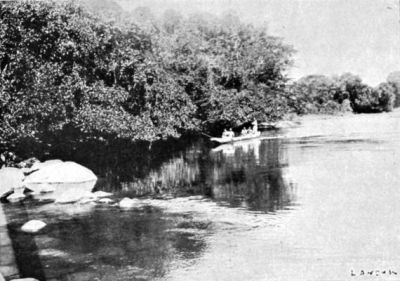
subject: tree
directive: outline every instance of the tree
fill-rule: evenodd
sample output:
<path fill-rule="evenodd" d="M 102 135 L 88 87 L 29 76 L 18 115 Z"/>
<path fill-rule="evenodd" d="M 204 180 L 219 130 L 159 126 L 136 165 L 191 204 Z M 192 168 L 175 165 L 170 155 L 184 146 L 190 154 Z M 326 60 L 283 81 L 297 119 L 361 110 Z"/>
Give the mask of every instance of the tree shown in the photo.
<path fill-rule="evenodd" d="M 97 139 L 110 142 L 119 139 L 138 141 L 153 141 L 178 136 L 192 130 L 211 130 L 223 125 L 237 125 L 255 118 L 262 120 L 280 118 L 285 112 L 285 100 L 282 96 L 287 79 L 285 73 L 291 63 L 292 47 L 284 44 L 280 38 L 269 36 L 264 29 L 241 23 L 233 14 L 220 18 L 208 15 L 196 15 L 186 18 L 171 10 L 165 13 L 163 20 L 156 20 L 148 8 L 142 7 L 135 10 L 132 17 L 114 20 L 110 12 L 110 18 L 90 12 L 74 2 L 0 2 L 0 121 L 1 141 L 8 144 L 27 139 L 45 145 L 67 140 L 72 143 Z"/>
<path fill-rule="evenodd" d="M 395 103 L 395 94 L 396 90 L 394 86 L 391 83 L 383 82 L 375 89 L 374 90 L 376 93 L 378 104 L 379 111 L 383 111 L 388 112 L 392 111 Z"/>
<path fill-rule="evenodd" d="M 242 23 L 230 14 L 222 18 L 218 18 L 205 14 L 196 14 L 174 25 L 174 29 L 170 29 L 157 33 L 157 40 L 153 46 L 158 49 L 155 53 L 161 54 L 159 59 L 166 70 L 173 75 L 186 92 L 196 106 L 196 116 L 201 122 L 202 128 L 207 129 L 220 126 L 237 125 L 252 119 L 256 116 L 261 120 L 279 118 L 283 113 L 282 106 L 278 105 L 281 101 L 278 94 L 283 92 L 285 84 L 287 80 L 284 73 L 291 64 L 291 55 L 294 51 L 290 46 L 283 44 L 280 39 L 267 35 L 264 29 L 260 29 Z M 226 24 L 235 18 L 235 24 Z"/>
<path fill-rule="evenodd" d="M 300 79 L 292 84 L 289 89 L 288 104 L 295 112 L 300 114 L 315 113 L 332 113 L 340 110 L 340 105 L 343 101 L 340 89 L 333 79 L 322 75 L 310 75 Z"/>
<path fill-rule="evenodd" d="M 392 110 L 393 106 L 394 96 L 394 92 L 393 88 L 385 83 L 381 84 L 375 89 L 363 83 L 360 77 L 349 73 L 345 73 L 338 78 L 338 84 L 342 91 L 349 95 L 350 102 L 351 106 L 354 112 L 359 113 L 366 113 L 388 111 Z"/>
<path fill-rule="evenodd" d="M 387 82 L 393 86 L 394 87 L 394 91 L 395 97 L 394 107 L 399 107 L 400 105 L 400 71 L 397 71 L 390 73 L 387 78 Z"/>
<path fill-rule="evenodd" d="M 48 142 L 55 137 L 67 138 L 66 131 L 72 132 L 75 140 L 100 137 L 104 139 L 123 138 L 134 140 L 152 140 L 174 136 L 178 136 L 180 132 L 191 129 L 196 122 L 192 118 L 193 106 L 186 94 L 158 64 L 152 51 L 151 36 L 133 24 L 119 26 L 96 16 L 74 3 L 28 2 L 2 2 L 0 6 L 0 72 L 0 118 L 1 142 L 9 143 L 28 138 L 38 142 Z M 180 115 L 162 105 L 181 109 Z"/>

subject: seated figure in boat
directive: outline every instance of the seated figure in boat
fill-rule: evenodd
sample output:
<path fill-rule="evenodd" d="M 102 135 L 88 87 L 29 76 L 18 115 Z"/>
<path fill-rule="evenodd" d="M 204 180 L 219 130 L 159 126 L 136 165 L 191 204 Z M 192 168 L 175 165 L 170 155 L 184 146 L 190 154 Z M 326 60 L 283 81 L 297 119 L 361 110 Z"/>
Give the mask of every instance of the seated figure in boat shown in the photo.
<path fill-rule="evenodd" d="M 233 133 L 232 129 L 228 129 L 230 130 L 228 132 L 225 128 L 222 135 L 222 138 L 233 138 L 234 136 L 234 131 Z"/>
<path fill-rule="evenodd" d="M 254 119 L 253 123 L 252 121 L 253 128 L 252 129 L 252 133 L 256 134 L 258 131 L 258 123 L 256 119 Z"/>
<path fill-rule="evenodd" d="M 241 132 L 241 136 L 244 136 L 248 134 L 248 130 L 245 128 L 243 128 Z"/>

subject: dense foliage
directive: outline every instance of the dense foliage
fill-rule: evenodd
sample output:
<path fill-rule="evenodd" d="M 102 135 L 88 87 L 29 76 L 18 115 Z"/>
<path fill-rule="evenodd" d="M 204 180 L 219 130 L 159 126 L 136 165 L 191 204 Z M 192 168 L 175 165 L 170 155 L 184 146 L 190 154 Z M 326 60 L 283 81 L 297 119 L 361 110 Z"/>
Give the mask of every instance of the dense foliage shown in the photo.
<path fill-rule="evenodd" d="M 173 12 L 167 11 L 157 43 L 158 53 L 162 54 L 162 63 L 164 68 L 174 75 L 176 81 L 183 87 L 197 108 L 196 115 L 206 127 L 213 124 L 236 125 L 255 118 L 262 120 L 280 117 L 284 112 L 279 96 L 283 92 L 286 80 L 284 76 L 285 71 L 291 62 L 290 57 L 293 49 L 281 43 L 280 39 L 268 36 L 264 30 L 241 24 L 239 19 L 231 15 L 227 15 L 221 18 L 217 18 L 210 16 L 194 16 L 189 19 L 180 18 L 179 15 L 172 16 Z"/>
<path fill-rule="evenodd" d="M 394 89 L 395 99 L 394 107 L 400 107 L 400 71 L 397 71 L 390 73 L 387 78 L 387 83 L 393 86 Z"/>
<path fill-rule="evenodd" d="M 180 129 L 191 129 L 194 124 L 192 120 L 193 105 L 181 87 L 175 83 L 173 79 L 155 66 L 154 59 L 145 52 L 151 52 L 152 44 L 149 35 L 142 32 L 133 25 L 123 28 L 101 21 L 78 6 L 70 3 L 58 5 L 44 2 L 14 2 L 0 4 L 1 16 L 0 54 L 1 70 L 0 106 L 1 112 L 1 135 L 5 142 L 21 138 L 34 138 L 38 141 L 43 140 L 45 135 L 56 135 L 67 130 L 79 132 L 79 136 L 116 137 L 151 140 L 161 136 L 175 136 Z"/>
<path fill-rule="evenodd" d="M 290 85 L 287 90 L 287 99 L 289 108 L 298 114 L 317 113 L 333 113 L 343 111 L 352 111 L 356 113 L 369 113 L 389 111 L 393 110 L 396 90 L 392 83 L 384 82 L 374 88 L 363 83 L 360 77 L 346 72 L 345 74 L 335 77 L 328 77 L 321 75 L 312 75 L 301 78 Z"/>
<path fill-rule="evenodd" d="M 0 3 L 0 149 L 8 149 L 10 144 L 33 143 L 48 146 L 63 143 L 72 144 L 92 140 L 112 142 L 116 140 L 151 141 L 179 136 L 188 131 L 220 131 L 223 127 L 240 125 L 255 118 L 261 121 L 278 119 L 291 111 L 299 114 L 314 113 L 331 113 L 350 109 L 355 112 L 377 112 L 392 110 L 395 95 L 399 96 L 400 80 L 397 73 L 389 75 L 388 82 L 372 88 L 364 84 L 359 77 L 349 74 L 336 77 L 313 75 L 291 82 L 286 76 L 294 50 L 280 39 L 267 34 L 264 27 L 256 27 L 242 23 L 238 17 L 229 13 L 219 17 L 206 14 L 197 14 L 184 17 L 174 10 L 168 10 L 160 17 L 154 16 L 148 8 L 140 7 L 128 14 L 108 7 L 105 14 L 94 13 L 75 2 L 13 1 Z"/>
<path fill-rule="evenodd" d="M 284 112 L 284 101 L 279 94 L 283 91 L 286 80 L 284 73 L 290 64 L 293 50 L 278 39 L 267 35 L 265 31 L 244 24 L 232 16 L 218 18 L 201 15 L 185 18 L 173 11 L 167 11 L 164 17 L 156 20 L 148 15 L 145 10 L 132 14 L 133 20 L 126 19 L 121 23 L 109 21 L 72 2 L 57 3 L 40 1 L 0 2 L 0 139 L 4 145 L 24 140 L 48 144 L 70 136 L 71 140 L 80 141 L 92 138 L 109 140 L 116 139 L 145 140 L 151 141 L 162 138 L 179 136 L 183 132 L 191 130 L 208 130 L 220 125 L 233 125 L 250 120 L 255 117 L 261 120 L 280 117 Z"/>

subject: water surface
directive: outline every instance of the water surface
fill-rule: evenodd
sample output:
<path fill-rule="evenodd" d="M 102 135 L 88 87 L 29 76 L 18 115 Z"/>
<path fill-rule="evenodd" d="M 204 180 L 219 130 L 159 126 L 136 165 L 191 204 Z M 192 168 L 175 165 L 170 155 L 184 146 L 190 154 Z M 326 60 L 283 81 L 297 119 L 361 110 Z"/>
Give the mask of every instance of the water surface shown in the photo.
<path fill-rule="evenodd" d="M 5 210 L 9 222 L 7 226 L 17 253 L 16 261 L 23 276 L 34 276 L 43 280 L 393 280 L 400 275 L 400 178 L 399 147 L 400 111 L 388 114 L 329 117 L 306 117 L 299 127 L 280 132 L 278 138 L 244 142 L 239 144 L 214 147 L 204 139 L 184 140 L 170 144 L 161 144 L 150 149 L 123 147 L 91 152 L 91 157 L 81 151 L 64 157 L 65 160 L 75 160 L 92 168 L 101 178 L 96 188 L 113 192 L 115 202 L 126 196 L 139 196 L 140 202 L 136 208 L 123 210 L 112 204 L 72 204 L 60 205 L 25 202 L 20 205 L 6 205 Z M 18 228 L 29 219 L 41 219 L 49 224 L 43 232 L 34 236 L 21 233 Z"/>

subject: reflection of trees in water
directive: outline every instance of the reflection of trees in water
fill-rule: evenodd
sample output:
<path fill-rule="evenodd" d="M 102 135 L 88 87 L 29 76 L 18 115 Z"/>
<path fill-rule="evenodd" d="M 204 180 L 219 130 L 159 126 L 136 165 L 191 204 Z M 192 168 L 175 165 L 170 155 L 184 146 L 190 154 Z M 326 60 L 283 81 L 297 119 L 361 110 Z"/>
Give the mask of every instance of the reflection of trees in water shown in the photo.
<path fill-rule="evenodd" d="M 293 186 L 284 177 L 285 168 L 288 164 L 281 141 L 277 140 L 255 141 L 220 146 L 210 152 L 208 147 L 200 141 L 192 144 L 175 153 L 169 160 L 165 160 L 161 165 L 149 170 L 147 175 L 136 180 L 121 183 L 123 189 L 127 192 L 138 194 L 148 193 L 153 191 L 182 194 L 200 194 L 210 196 L 217 200 L 228 202 L 233 206 L 244 206 L 254 210 L 272 211 L 277 209 L 281 209 L 290 204 L 294 196 Z"/>
<path fill-rule="evenodd" d="M 183 151 L 180 155 L 166 161 L 157 169 L 150 170 L 147 176 L 143 178 L 134 180 L 136 181 L 122 182 L 121 184 L 123 191 L 129 192 L 133 192 L 139 195 L 154 192 L 158 193 L 171 192 L 176 193 L 197 194 L 196 190 L 201 184 L 200 174 L 201 174 L 199 162 L 197 160 L 195 155 L 186 153 Z M 191 147 L 188 150 L 190 151 L 195 148 Z"/>
<path fill-rule="evenodd" d="M 150 149 L 147 143 L 132 144 L 119 142 L 105 147 L 100 144 L 84 144 L 73 151 L 55 151 L 52 157 L 59 157 L 65 160 L 72 160 L 83 164 L 94 170 L 99 176 L 98 188 L 110 191 L 122 191 L 123 195 L 133 196 L 160 193 L 173 193 L 178 195 L 201 194 L 214 197 L 216 199 L 230 202 L 234 206 L 244 205 L 252 209 L 263 210 L 271 210 L 283 208 L 293 199 L 293 187 L 285 179 L 283 175 L 287 164 L 281 142 L 277 139 L 269 140 L 253 140 L 220 146 L 210 151 L 209 144 L 202 139 L 185 138 L 181 139 L 155 143 Z"/>
<path fill-rule="evenodd" d="M 200 140 L 193 142 L 189 140 L 154 146 L 150 149 L 146 146 L 128 147 L 123 146 L 83 148 L 75 153 L 61 158 L 81 162 L 91 168 L 104 179 L 105 188 L 140 194 L 155 192 L 174 192 L 184 194 L 202 194 L 234 206 L 243 206 L 252 210 L 271 211 L 284 208 L 293 202 L 295 194 L 293 187 L 285 178 L 286 167 L 288 163 L 281 140 L 269 140 L 231 145 L 218 148 L 211 152 L 207 144 Z M 21 255 L 18 260 L 22 263 L 27 276 L 32 272 L 39 278 L 43 273 L 47 277 L 56 278 L 63 275 L 75 276 L 77 280 L 118 280 L 119 273 L 122 278 L 144 275 L 149 279 L 163 276 L 172 261 L 198 257 L 205 247 L 205 241 L 189 232 L 170 231 L 177 228 L 181 230 L 187 228 L 202 229 L 183 214 L 171 217 L 161 213 L 156 208 L 126 212 L 122 212 L 116 209 L 99 208 L 89 214 L 60 219 L 55 219 L 55 223 L 49 224 L 45 234 L 37 236 L 34 241 L 18 230 L 27 219 L 26 213 L 16 220 L 10 227 L 15 246 Z M 48 258 L 40 257 L 42 264 L 24 263 L 27 259 L 37 258 L 37 249 L 54 249 L 68 253 L 67 257 L 59 256 Z M 30 248 L 25 246 L 27 242 L 33 243 Z"/>
<path fill-rule="evenodd" d="M 133 195 L 138 195 L 151 193 L 159 189 L 166 188 L 166 182 L 169 187 L 184 185 L 195 180 L 193 175 L 198 172 L 189 172 L 193 168 L 186 169 L 188 165 L 193 166 L 193 160 L 195 156 L 191 147 L 193 146 L 193 138 L 183 138 L 179 140 L 172 140 L 156 142 L 150 147 L 148 142 L 138 142 L 134 144 L 129 142 L 119 141 L 109 145 L 94 141 L 80 144 L 72 149 L 67 146 L 59 146 L 53 149 L 50 154 L 42 155 L 38 152 L 37 155 L 40 160 L 58 158 L 67 161 L 75 161 L 92 169 L 99 177 L 98 188 L 110 191 L 117 191 L 123 189 L 132 191 Z"/>
<path fill-rule="evenodd" d="M 224 150 L 219 151 L 212 154 L 214 165 L 210 167 L 209 173 L 213 175 L 207 178 L 209 183 L 213 188 L 213 197 L 218 200 L 222 200 L 230 202 L 234 206 L 244 206 L 255 210 L 272 211 L 277 209 L 281 209 L 290 204 L 293 199 L 293 185 L 287 182 L 283 175 L 285 168 L 288 164 L 283 151 L 281 141 L 275 139 L 255 142 L 250 142 L 234 147 L 234 153 L 224 153 Z"/>

